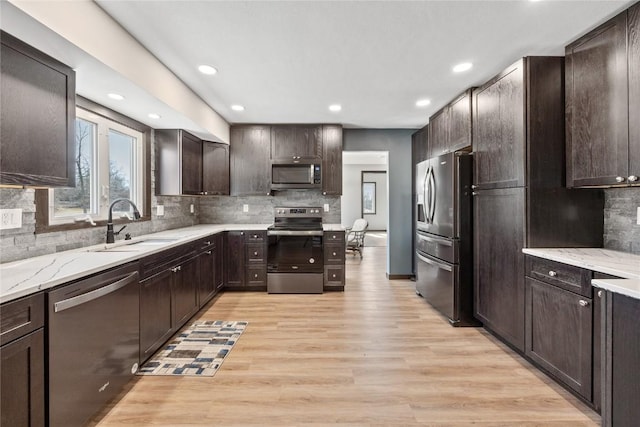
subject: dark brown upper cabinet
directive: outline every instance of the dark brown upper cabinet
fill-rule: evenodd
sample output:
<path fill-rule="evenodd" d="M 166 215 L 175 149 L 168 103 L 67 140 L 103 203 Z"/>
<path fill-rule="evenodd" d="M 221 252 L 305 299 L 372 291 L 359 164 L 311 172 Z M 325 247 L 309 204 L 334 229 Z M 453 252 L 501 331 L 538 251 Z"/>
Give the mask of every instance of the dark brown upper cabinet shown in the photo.
<path fill-rule="evenodd" d="M 342 126 L 338 125 L 324 125 L 322 129 L 322 189 L 323 195 L 342 195 L 342 157 L 343 137 Z"/>
<path fill-rule="evenodd" d="M 1 77 L 0 83 L 0 183 L 31 186 L 68 187 L 75 187 L 74 159 L 75 155 L 75 72 L 69 67 L 4 32 L 0 32 L 1 45 L 0 54 Z"/>
<path fill-rule="evenodd" d="M 229 166 L 228 145 L 202 140 L 184 130 L 174 129 L 155 130 L 157 153 L 158 184 L 157 189 L 157 195 L 200 195 L 229 194 L 228 186 L 229 180 Z"/>
<path fill-rule="evenodd" d="M 428 125 L 419 130 L 412 134 L 412 165 L 414 168 L 416 164 L 429 158 L 428 148 L 429 150 L 429 136 Z"/>
<path fill-rule="evenodd" d="M 640 184 L 640 141 L 637 118 L 640 114 L 640 67 L 639 6 L 636 4 L 566 47 L 566 127 L 567 149 L 567 187 L 602 186 Z"/>
<path fill-rule="evenodd" d="M 503 188 L 525 186 L 524 168 L 525 150 L 525 91 L 524 87 L 525 69 L 525 63 L 524 59 L 515 63 L 500 74 L 473 92 L 474 114 L 473 129 L 473 150 L 475 158 L 474 173 L 474 186 L 478 189 Z"/>
<path fill-rule="evenodd" d="M 320 125 L 273 125 L 271 128 L 271 160 L 289 162 L 303 161 L 305 162 L 320 161 L 322 157 L 322 142 L 323 127 Z"/>
<path fill-rule="evenodd" d="M 447 105 L 430 117 L 429 123 L 428 152 L 429 158 L 439 156 L 446 153 L 463 149 L 471 146 L 471 113 L 472 109 L 471 100 L 471 90 L 467 90 Z"/>
<path fill-rule="evenodd" d="M 271 127 L 267 125 L 240 125 L 242 126 L 231 126 L 230 137 L 230 192 L 232 196 L 263 195 L 271 195 L 271 165 L 270 160 L 271 138 Z"/>

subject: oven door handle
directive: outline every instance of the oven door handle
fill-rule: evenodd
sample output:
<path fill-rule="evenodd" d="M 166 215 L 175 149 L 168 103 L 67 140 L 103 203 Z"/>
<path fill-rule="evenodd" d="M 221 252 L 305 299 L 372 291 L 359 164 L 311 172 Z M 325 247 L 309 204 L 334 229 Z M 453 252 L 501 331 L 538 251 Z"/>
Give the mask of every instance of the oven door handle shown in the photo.
<path fill-rule="evenodd" d="M 266 235 L 273 236 L 323 236 L 323 230 L 268 230 Z"/>

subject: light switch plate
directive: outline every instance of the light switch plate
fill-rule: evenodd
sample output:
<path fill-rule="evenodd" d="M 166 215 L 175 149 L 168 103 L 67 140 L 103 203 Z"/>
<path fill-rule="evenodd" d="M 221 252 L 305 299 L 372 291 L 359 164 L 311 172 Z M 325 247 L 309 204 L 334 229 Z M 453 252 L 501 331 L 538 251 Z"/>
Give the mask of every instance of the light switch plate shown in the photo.
<path fill-rule="evenodd" d="M 324 204 L 323 209 L 324 207 L 324 212 L 329 212 L 329 204 Z"/>
<path fill-rule="evenodd" d="M 13 229 L 22 227 L 22 209 L 0 209 L 0 229 Z"/>
<path fill-rule="evenodd" d="M 194 204 L 190 204 L 190 213 L 192 213 L 192 215 L 195 211 Z"/>
<path fill-rule="evenodd" d="M 157 216 L 164 216 L 164 205 L 157 205 Z"/>
<path fill-rule="evenodd" d="M 247 204 L 243 204 L 243 212 L 245 213 L 249 212 L 249 205 Z"/>

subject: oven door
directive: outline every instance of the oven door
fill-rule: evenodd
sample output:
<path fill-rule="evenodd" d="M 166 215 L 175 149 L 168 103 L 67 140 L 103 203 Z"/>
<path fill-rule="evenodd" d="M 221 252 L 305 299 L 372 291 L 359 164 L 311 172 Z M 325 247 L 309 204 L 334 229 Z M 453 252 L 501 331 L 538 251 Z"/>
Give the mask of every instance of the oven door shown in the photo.
<path fill-rule="evenodd" d="M 323 273 L 323 260 L 322 231 L 268 230 L 268 272 L 293 273 Z"/>

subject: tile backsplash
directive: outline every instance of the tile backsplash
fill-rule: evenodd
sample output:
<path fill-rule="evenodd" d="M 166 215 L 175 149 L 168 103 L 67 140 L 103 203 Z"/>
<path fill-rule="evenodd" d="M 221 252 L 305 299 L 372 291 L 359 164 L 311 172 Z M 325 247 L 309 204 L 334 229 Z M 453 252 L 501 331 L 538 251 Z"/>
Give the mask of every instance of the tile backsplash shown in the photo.
<path fill-rule="evenodd" d="M 637 217 L 637 210 L 640 205 L 640 187 L 627 188 L 605 189 L 605 196 L 604 225 L 604 247 L 607 248 L 636 254 L 640 254 L 640 225 L 636 225 Z"/>

